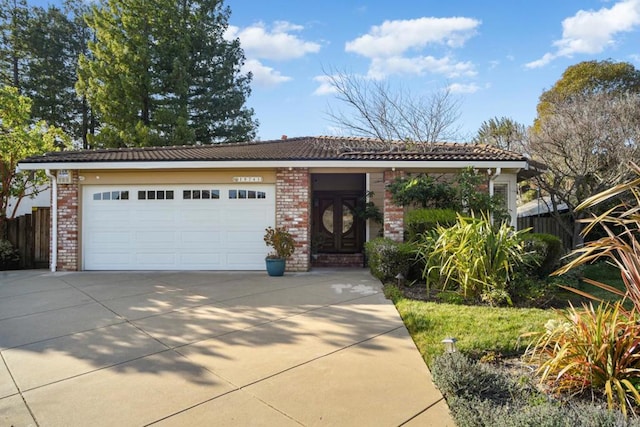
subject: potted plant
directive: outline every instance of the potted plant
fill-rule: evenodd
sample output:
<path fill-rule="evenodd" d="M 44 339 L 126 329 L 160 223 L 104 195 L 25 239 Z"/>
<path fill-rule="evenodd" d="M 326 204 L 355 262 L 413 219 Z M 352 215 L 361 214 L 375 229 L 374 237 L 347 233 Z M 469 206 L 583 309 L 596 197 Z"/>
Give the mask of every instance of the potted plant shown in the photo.
<path fill-rule="evenodd" d="M 282 276 L 284 273 L 286 265 L 286 259 L 290 257 L 295 251 L 295 242 L 292 235 L 283 228 L 275 228 L 269 227 L 265 229 L 264 241 L 266 245 L 273 248 L 273 252 L 269 253 L 266 258 L 266 265 L 269 276 Z"/>

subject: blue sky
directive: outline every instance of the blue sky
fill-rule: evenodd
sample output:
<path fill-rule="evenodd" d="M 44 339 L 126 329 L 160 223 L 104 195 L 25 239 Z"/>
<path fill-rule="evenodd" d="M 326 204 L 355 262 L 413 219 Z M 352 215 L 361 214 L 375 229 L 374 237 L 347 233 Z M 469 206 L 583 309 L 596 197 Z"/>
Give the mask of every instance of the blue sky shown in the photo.
<path fill-rule="evenodd" d="M 249 105 L 253 107 L 260 122 L 259 138 L 263 140 L 297 136 L 337 134 L 325 115 L 330 104 L 334 109 L 340 106 L 322 80 L 323 70 L 343 70 L 373 79 L 384 79 L 408 89 L 415 95 L 427 94 L 448 86 L 462 101 L 460 124 L 462 128 L 461 141 L 470 140 L 483 121 L 498 116 L 510 117 L 526 125 L 532 124 L 539 95 L 554 84 L 568 66 L 582 61 L 607 59 L 630 62 L 640 68 L 640 0 L 595 0 L 481 1 L 459 0 L 438 1 L 394 0 L 357 2 L 342 0 L 305 1 L 281 0 L 226 0 L 232 11 L 228 36 L 239 37 L 247 58 L 245 69 L 255 73 Z"/>

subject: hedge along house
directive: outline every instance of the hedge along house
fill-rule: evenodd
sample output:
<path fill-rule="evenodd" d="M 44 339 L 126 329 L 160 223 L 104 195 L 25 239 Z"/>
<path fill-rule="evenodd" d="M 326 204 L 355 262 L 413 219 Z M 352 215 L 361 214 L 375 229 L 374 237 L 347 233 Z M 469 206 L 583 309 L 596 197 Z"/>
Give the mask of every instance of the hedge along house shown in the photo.
<path fill-rule="evenodd" d="M 274 141 L 198 146 L 135 148 L 54 152 L 26 159 L 19 164 L 22 170 L 44 169 L 52 180 L 51 269 L 67 271 L 82 270 L 262 270 L 268 249 L 262 240 L 266 226 L 284 227 L 293 234 L 298 248 L 286 266 L 289 271 L 307 271 L 313 264 L 312 249 L 326 265 L 360 258 L 364 242 L 380 234 L 398 241 L 403 238 L 403 208 L 394 205 L 385 185 L 399 176 L 421 172 L 437 174 L 455 173 L 468 166 L 487 172 L 488 191 L 503 193 L 515 224 L 517 177 L 528 170 L 528 160 L 520 155 L 484 145 L 443 143 L 421 146 L 363 138 L 341 137 L 284 138 Z M 356 206 L 370 190 L 374 193 L 373 201 L 384 214 L 383 226 L 356 215 Z"/>

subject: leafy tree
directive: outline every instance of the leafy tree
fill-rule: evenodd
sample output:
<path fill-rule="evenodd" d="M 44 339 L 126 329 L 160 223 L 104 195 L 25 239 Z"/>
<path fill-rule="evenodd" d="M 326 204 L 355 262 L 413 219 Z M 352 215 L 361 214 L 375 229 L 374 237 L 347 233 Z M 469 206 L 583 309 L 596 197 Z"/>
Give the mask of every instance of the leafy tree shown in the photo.
<path fill-rule="evenodd" d="M 568 67 L 553 87 L 541 94 L 537 109 L 538 115 L 534 123 L 534 131 L 538 130 L 545 117 L 553 114 L 555 105 L 563 105 L 565 101 L 573 97 L 579 97 L 583 98 L 601 93 L 606 93 L 620 95 L 627 93 L 640 93 L 640 72 L 632 64 L 625 62 L 615 62 L 610 60 L 594 61 L 584 61 Z"/>
<path fill-rule="evenodd" d="M 480 127 L 476 136 L 474 142 L 482 144 L 487 144 L 502 149 L 510 151 L 520 152 L 524 152 L 524 141 L 526 140 L 527 132 L 525 126 L 510 118 L 504 117 L 499 118 L 495 117 L 483 122 Z"/>
<path fill-rule="evenodd" d="M 638 160 L 638 140 L 640 128 L 640 73 L 631 63 L 607 61 L 584 61 L 567 68 L 553 87 L 542 94 L 537 108 L 538 114 L 527 142 L 526 153 L 547 166 L 547 172 L 536 177 L 537 186 L 550 195 L 553 214 L 568 234 L 573 236 L 573 247 L 580 246 L 583 241 L 580 231 L 582 227 L 580 220 L 591 212 L 575 212 L 574 208 L 589 196 L 621 182 L 628 174 L 623 167 L 627 160 Z M 560 220 L 558 206 L 564 202 L 569 209 L 573 225 Z"/>
<path fill-rule="evenodd" d="M 482 189 L 487 185 L 487 178 L 471 168 L 465 168 L 456 175 L 453 181 L 440 180 L 426 174 L 420 174 L 413 176 L 399 177 L 388 185 L 388 189 L 391 193 L 394 203 L 401 206 L 417 206 L 422 208 L 449 209 L 468 214 L 492 213 L 494 220 L 501 221 L 509 218 L 508 211 L 504 208 L 503 201 L 498 197 L 489 195 L 488 191 Z"/>
<path fill-rule="evenodd" d="M 26 97 L 19 94 L 17 88 L 5 85 L 0 88 L 0 240 L 6 236 L 6 219 L 14 216 L 20 202 L 24 197 L 35 196 L 46 182 L 46 178 L 42 172 L 20 172 L 16 170 L 18 162 L 27 157 L 55 150 L 57 146 L 63 146 L 69 143 L 69 138 L 58 128 L 48 126 L 42 121 L 35 123 L 30 119 L 31 101 Z M 9 199 L 15 197 L 17 201 L 12 212 L 7 212 Z"/>
<path fill-rule="evenodd" d="M 391 192 L 393 201 L 396 205 L 405 206 L 418 206 L 422 208 L 455 209 L 458 205 L 455 201 L 455 192 L 452 186 L 447 183 L 438 181 L 435 177 L 424 174 L 420 174 L 415 176 L 399 177 L 388 185 L 388 190 Z"/>
<path fill-rule="evenodd" d="M 77 89 L 99 113 L 103 126 L 96 139 L 101 146 L 133 146 L 183 144 L 203 144 L 254 139 L 257 123 L 252 119 L 254 111 L 243 106 L 249 94 L 251 75 L 242 75 L 239 70 L 245 58 L 237 40 L 227 41 L 222 38 L 228 24 L 230 9 L 220 0 L 184 0 L 180 2 L 160 0 L 151 4 L 141 0 L 103 0 L 92 8 L 87 20 L 89 26 L 95 33 L 95 41 L 88 43 L 91 56 L 81 55 Z"/>
<path fill-rule="evenodd" d="M 558 206 L 564 202 L 569 209 L 573 225 L 558 221 L 569 235 L 573 235 L 573 247 L 579 247 L 584 242 L 580 233 L 583 224 L 580 220 L 590 215 L 590 211 L 575 211 L 575 207 L 589 197 L 619 183 L 628 177 L 629 172 L 626 165 L 629 160 L 638 161 L 640 154 L 640 94 L 630 94 L 599 93 L 584 95 L 575 95 L 561 103 L 554 104 L 554 113 L 546 116 L 528 142 L 528 148 L 533 158 L 546 163 L 547 171 L 535 178 L 536 184 L 550 196 L 554 215 L 559 218 Z"/>
<path fill-rule="evenodd" d="M 421 148 L 428 149 L 432 143 L 457 139 L 460 129 L 458 122 L 460 115 L 460 101 L 454 97 L 447 88 L 425 96 L 420 96 L 405 90 L 393 88 L 388 81 L 378 81 L 341 71 L 325 73 L 326 80 L 336 93 L 336 97 L 346 108 L 346 112 L 341 110 L 329 110 L 327 114 L 330 120 L 340 129 L 353 135 L 376 138 L 382 141 L 403 141 L 423 144 Z"/>

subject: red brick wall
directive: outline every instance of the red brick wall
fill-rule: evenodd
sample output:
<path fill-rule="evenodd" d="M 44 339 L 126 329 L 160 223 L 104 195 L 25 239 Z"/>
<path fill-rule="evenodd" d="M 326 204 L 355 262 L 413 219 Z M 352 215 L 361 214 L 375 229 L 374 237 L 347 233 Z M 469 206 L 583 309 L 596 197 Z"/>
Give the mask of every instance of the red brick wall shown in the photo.
<path fill-rule="evenodd" d="M 292 257 L 287 260 L 287 271 L 309 271 L 310 249 L 309 245 L 310 235 L 311 197 L 310 192 L 310 175 L 307 168 L 295 168 L 291 169 L 277 169 L 276 178 L 276 226 L 286 228 L 293 236 L 296 242 L 296 249 Z"/>
<path fill-rule="evenodd" d="M 58 184 L 58 195 L 57 199 L 58 207 L 58 215 L 57 270 L 62 271 L 75 271 L 79 270 L 78 219 L 78 172 L 71 170 L 72 184 Z"/>
<path fill-rule="evenodd" d="M 387 185 L 398 177 L 404 176 L 404 171 L 384 171 L 384 178 L 385 190 L 383 207 L 384 221 L 384 229 L 383 236 L 399 242 L 403 242 L 404 228 L 404 208 L 400 206 L 395 205 L 392 200 L 391 193 L 386 188 Z"/>

